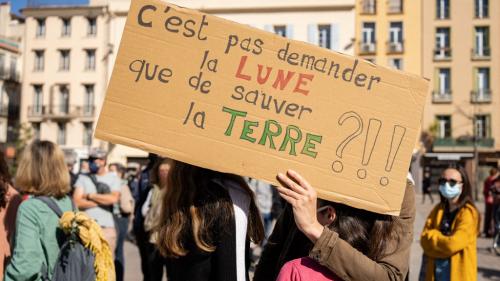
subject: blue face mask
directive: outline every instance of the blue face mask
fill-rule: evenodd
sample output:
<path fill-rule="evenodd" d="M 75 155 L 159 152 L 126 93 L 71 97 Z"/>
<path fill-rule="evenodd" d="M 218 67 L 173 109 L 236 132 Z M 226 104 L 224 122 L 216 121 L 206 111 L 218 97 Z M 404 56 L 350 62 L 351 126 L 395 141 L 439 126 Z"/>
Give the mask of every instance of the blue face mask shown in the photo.
<path fill-rule="evenodd" d="M 462 184 L 460 184 L 458 183 L 453 186 L 450 186 L 449 182 L 444 183 L 446 184 L 442 184 L 439 186 L 439 190 L 442 196 L 448 199 L 452 199 L 457 197 L 461 194 L 462 188 Z"/>
<path fill-rule="evenodd" d="M 91 161 L 89 164 L 89 169 L 90 173 L 94 174 L 98 173 L 98 172 L 100 168 L 100 167 L 95 161 Z"/>

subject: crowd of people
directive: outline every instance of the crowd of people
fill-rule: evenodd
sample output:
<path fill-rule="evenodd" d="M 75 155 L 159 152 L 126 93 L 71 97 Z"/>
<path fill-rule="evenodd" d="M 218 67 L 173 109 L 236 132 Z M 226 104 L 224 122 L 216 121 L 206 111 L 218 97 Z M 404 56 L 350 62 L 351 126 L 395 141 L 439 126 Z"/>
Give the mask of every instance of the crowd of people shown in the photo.
<path fill-rule="evenodd" d="M 166 274 L 169 281 L 250 281 L 249 268 L 254 268 L 253 281 L 346 280 L 404 280 L 408 278 L 410 251 L 414 235 L 415 201 L 414 183 L 409 175 L 399 216 L 382 215 L 317 198 L 316 191 L 298 171 L 289 170 L 277 175 L 278 187 L 257 180 L 215 171 L 151 154 L 145 166 L 132 176 L 123 165 L 116 163 L 107 164 L 107 154 L 103 150 L 90 153 L 88 161 L 80 162 L 80 173 L 73 174 L 73 162 L 65 160 L 62 152 L 53 142 L 35 141 L 25 149 L 13 179 L 0 152 L 0 266 L 0 280 L 55 280 L 59 260 L 64 247 L 61 238 L 66 213 L 73 214 L 73 221 L 82 211 L 87 219 L 88 231 L 95 230 L 103 243 L 90 242 L 95 260 L 96 280 L 124 280 L 124 242 L 128 239 L 134 241 L 139 250 L 144 281 L 161 281 Z M 424 255 L 421 272 L 422 280 L 477 280 L 477 259 L 476 246 L 480 217 L 472 199 L 472 189 L 466 173 L 462 169 L 448 168 L 443 171 L 438 181 L 440 199 L 427 218 L 420 240 Z M 500 178 L 495 168 L 485 183 L 486 211 L 484 233 L 492 236 L 493 218 L 500 202 Z M 260 245 L 263 250 L 258 256 L 251 245 Z M 430 179 L 425 178 L 423 186 L 431 186 Z M 113 274 L 106 275 L 101 272 L 112 269 Z M 105 263 L 109 257 L 114 259 L 114 264 Z"/>

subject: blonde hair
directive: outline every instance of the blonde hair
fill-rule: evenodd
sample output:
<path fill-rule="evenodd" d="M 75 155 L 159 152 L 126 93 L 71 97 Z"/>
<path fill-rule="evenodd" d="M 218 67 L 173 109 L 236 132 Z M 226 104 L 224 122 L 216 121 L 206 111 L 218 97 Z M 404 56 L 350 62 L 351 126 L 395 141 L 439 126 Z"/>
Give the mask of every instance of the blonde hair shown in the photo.
<path fill-rule="evenodd" d="M 36 140 L 24 150 L 16 175 L 16 187 L 22 192 L 37 196 L 52 196 L 59 199 L 65 196 L 70 190 L 70 182 L 69 173 L 64 158 L 64 154 L 60 148 L 55 144 L 49 141 L 42 141 Z"/>

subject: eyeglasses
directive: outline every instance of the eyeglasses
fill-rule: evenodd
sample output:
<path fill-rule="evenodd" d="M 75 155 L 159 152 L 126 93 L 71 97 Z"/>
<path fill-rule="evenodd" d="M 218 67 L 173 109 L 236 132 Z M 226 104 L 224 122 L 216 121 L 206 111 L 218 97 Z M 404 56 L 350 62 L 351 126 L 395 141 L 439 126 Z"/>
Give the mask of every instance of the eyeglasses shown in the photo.
<path fill-rule="evenodd" d="M 440 178 L 438 181 L 439 185 L 443 185 L 447 183 L 452 187 L 459 183 L 460 183 L 462 182 L 452 179 Z"/>
<path fill-rule="evenodd" d="M 326 206 L 323 206 L 317 209 L 317 213 L 320 213 L 324 211 L 329 207 L 331 206 L 327 205 L 324 205 Z"/>

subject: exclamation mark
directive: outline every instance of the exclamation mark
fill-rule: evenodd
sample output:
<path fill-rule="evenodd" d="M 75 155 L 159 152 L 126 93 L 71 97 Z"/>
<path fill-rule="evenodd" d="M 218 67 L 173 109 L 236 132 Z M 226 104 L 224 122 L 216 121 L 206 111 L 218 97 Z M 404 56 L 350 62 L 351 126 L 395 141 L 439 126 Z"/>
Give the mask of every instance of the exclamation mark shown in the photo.
<path fill-rule="evenodd" d="M 375 146 L 378 138 L 381 126 L 381 121 L 377 119 L 370 119 L 365 140 L 362 163 L 363 166 L 367 166 L 369 163 Z M 366 169 L 362 168 L 357 171 L 358 178 L 365 179 L 367 175 Z"/>
<path fill-rule="evenodd" d="M 385 170 L 387 172 L 391 172 L 396 157 L 400 147 L 403 139 L 406 132 L 406 128 L 403 127 L 398 125 L 395 125 L 392 137 L 390 149 L 386 163 Z M 387 186 L 389 183 L 389 179 L 386 177 L 382 177 L 380 180 L 380 184 L 383 186 Z"/>

